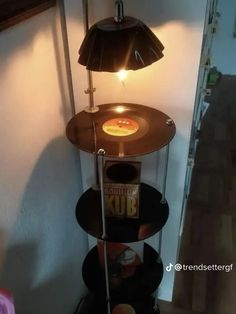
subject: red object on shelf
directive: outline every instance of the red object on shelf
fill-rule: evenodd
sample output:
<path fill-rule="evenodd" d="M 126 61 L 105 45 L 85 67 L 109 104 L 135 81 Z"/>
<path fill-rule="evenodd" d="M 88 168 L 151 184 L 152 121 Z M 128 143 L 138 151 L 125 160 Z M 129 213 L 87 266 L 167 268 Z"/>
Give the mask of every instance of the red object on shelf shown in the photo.
<path fill-rule="evenodd" d="M 137 266 L 142 265 L 142 260 L 140 256 L 130 247 L 126 245 L 120 243 L 116 243 L 108 242 L 107 245 L 107 251 L 108 267 L 110 274 L 110 278 L 112 287 L 120 285 L 123 280 L 132 276 L 135 274 Z M 104 251 L 103 242 L 98 240 L 97 250 L 98 248 L 99 263 L 101 268 L 104 269 L 104 254 L 103 249 Z"/>
<path fill-rule="evenodd" d="M 115 306 L 112 311 L 112 314 L 134 314 L 136 313 L 134 309 L 131 305 L 127 304 L 119 304 Z"/>

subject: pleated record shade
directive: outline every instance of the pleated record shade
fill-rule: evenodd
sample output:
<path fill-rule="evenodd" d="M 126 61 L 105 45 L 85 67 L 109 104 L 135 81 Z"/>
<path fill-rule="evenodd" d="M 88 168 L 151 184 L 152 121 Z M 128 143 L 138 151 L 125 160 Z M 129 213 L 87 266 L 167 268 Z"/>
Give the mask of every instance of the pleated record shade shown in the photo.
<path fill-rule="evenodd" d="M 163 52 L 164 47 L 160 41 L 150 29 L 141 21 L 132 17 L 126 17 L 119 23 L 115 22 L 113 17 L 99 21 L 90 28 L 85 37 L 79 50 L 79 58 L 78 62 L 83 65 L 89 70 L 96 71 L 113 72 L 117 72 L 122 69 L 129 70 L 135 70 L 140 69 L 149 65 L 163 57 Z"/>

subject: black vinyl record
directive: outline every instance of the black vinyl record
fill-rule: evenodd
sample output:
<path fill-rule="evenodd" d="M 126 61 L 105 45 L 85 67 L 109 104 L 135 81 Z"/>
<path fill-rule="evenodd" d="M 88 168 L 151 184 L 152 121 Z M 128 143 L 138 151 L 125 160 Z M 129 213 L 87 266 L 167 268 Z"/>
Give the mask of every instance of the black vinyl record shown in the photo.
<path fill-rule="evenodd" d="M 130 103 L 111 103 L 107 104 L 99 105 L 99 111 L 92 113 L 81 111 L 72 118 L 67 125 L 66 132 L 67 137 L 77 148 L 90 153 L 97 153 L 99 149 L 105 149 L 105 156 L 114 157 L 131 157 L 150 153 L 159 150 L 170 142 L 174 136 L 176 131 L 174 122 L 170 117 L 160 111 L 153 108 L 142 105 Z"/>
<path fill-rule="evenodd" d="M 131 276 L 123 277 L 116 276 L 119 281 L 115 285 L 112 276 L 113 270 L 109 267 L 110 292 L 112 300 L 120 303 L 123 302 L 130 302 L 146 296 L 147 297 L 155 291 L 161 282 L 163 275 L 163 265 L 159 255 L 152 247 L 145 243 L 144 246 L 143 262 L 135 267 L 135 271 Z M 89 290 L 103 298 L 106 296 L 105 274 L 104 269 L 101 265 L 99 259 L 98 247 L 96 245 L 87 255 L 84 261 L 82 269 L 83 279 Z"/>
<path fill-rule="evenodd" d="M 139 241 L 147 238 L 153 235 L 162 229 L 168 219 L 169 211 L 168 202 L 161 203 L 162 194 L 154 188 L 141 182 L 140 189 L 140 207 L 139 209 L 140 215 L 138 219 L 121 219 L 106 217 L 107 235 L 106 241 L 117 242 L 126 242 L 126 243 Z M 101 192 L 90 188 L 80 197 L 76 207 L 76 213 L 77 221 L 84 230 L 91 235 L 99 239 L 102 239 L 102 222 L 101 199 Z"/>
<path fill-rule="evenodd" d="M 160 314 L 159 308 L 158 308 L 154 310 L 154 307 L 155 301 L 153 297 L 149 296 L 150 297 L 143 297 L 137 300 L 135 300 L 129 303 L 125 303 L 121 301 L 121 303 L 113 302 L 111 299 L 111 314 L 115 313 L 114 309 L 121 304 L 125 304 L 130 305 L 135 312 L 135 314 Z M 93 314 L 98 313 L 107 314 L 108 310 L 107 303 L 105 299 L 90 293 L 89 296 L 86 301 L 87 301 L 85 305 L 82 305 L 79 309 L 75 314 Z"/>

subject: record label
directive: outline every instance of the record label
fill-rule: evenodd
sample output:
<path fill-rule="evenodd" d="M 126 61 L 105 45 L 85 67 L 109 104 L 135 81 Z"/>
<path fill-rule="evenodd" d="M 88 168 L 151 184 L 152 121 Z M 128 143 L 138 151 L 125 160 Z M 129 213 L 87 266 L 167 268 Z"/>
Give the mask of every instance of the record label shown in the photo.
<path fill-rule="evenodd" d="M 119 117 L 121 118 L 116 118 L 108 120 L 104 123 L 102 127 L 104 132 L 110 135 L 115 136 L 128 136 L 133 134 L 137 132 L 139 128 L 139 126 L 137 122 L 129 118 L 123 117 Z"/>
<path fill-rule="evenodd" d="M 134 314 L 136 313 L 134 309 L 131 305 L 127 304 L 119 304 L 115 306 L 112 311 L 112 314 Z"/>

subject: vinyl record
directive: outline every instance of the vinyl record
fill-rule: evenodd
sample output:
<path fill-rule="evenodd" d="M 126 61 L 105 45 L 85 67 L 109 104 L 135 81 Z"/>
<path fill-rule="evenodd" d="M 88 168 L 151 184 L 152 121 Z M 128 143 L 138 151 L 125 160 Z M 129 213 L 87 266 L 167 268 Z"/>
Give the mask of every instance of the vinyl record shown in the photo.
<path fill-rule="evenodd" d="M 110 293 L 113 302 L 131 302 L 140 298 L 147 297 L 155 291 L 161 282 L 163 275 L 163 265 L 159 255 L 152 247 L 145 243 L 144 245 L 143 262 L 135 265 L 135 272 L 130 276 L 123 276 L 123 271 L 116 274 L 116 278 L 113 277 L 114 273 L 110 264 L 108 264 L 110 287 Z M 97 246 L 95 246 L 88 254 L 85 259 L 82 268 L 82 273 L 84 281 L 89 290 L 103 298 L 105 298 L 106 293 L 105 276 L 104 268 L 100 266 Z M 113 280 L 116 279 L 116 282 Z"/>
<path fill-rule="evenodd" d="M 169 207 L 167 202 L 161 203 L 162 194 L 154 188 L 141 182 L 140 189 L 140 204 L 139 209 L 140 215 L 138 219 L 121 219 L 106 217 L 107 235 L 106 241 L 117 242 L 134 242 L 142 240 L 151 236 L 163 228 L 168 218 L 169 212 Z M 78 202 L 76 208 L 76 218 L 81 227 L 89 234 L 97 238 L 102 239 L 102 223 L 101 200 L 101 192 L 91 188 L 83 193 Z"/>
<path fill-rule="evenodd" d="M 130 306 L 135 312 L 135 314 L 160 314 L 160 313 L 159 309 L 155 310 L 154 309 L 154 305 L 155 301 L 153 297 L 149 296 L 150 297 L 142 297 L 138 299 L 128 303 L 125 303 L 128 301 L 122 300 L 118 302 L 113 302 L 115 301 L 111 300 L 111 314 L 113 314 L 113 310 L 115 310 L 119 305 L 124 304 L 130 305 Z M 90 297 L 87 305 L 84 312 L 81 311 L 81 313 L 92 314 L 98 313 L 107 314 L 108 312 L 106 299 L 99 296 L 95 295 L 94 294 L 92 298 Z M 79 311 L 78 314 L 80 313 Z"/>
<path fill-rule="evenodd" d="M 171 141 L 175 134 L 175 124 L 167 115 L 160 111 L 153 108 L 142 105 L 130 103 L 110 103 L 98 106 L 100 111 L 93 113 L 82 111 L 74 116 L 67 125 L 66 132 L 67 137 L 77 148 L 90 153 L 96 153 L 100 149 L 104 149 L 107 157 L 132 157 L 149 153 L 159 150 Z"/>
<path fill-rule="evenodd" d="M 112 311 L 112 314 L 134 314 L 136 313 L 134 308 L 129 304 L 125 304 L 126 303 L 122 304 L 119 304 L 115 305 Z"/>

